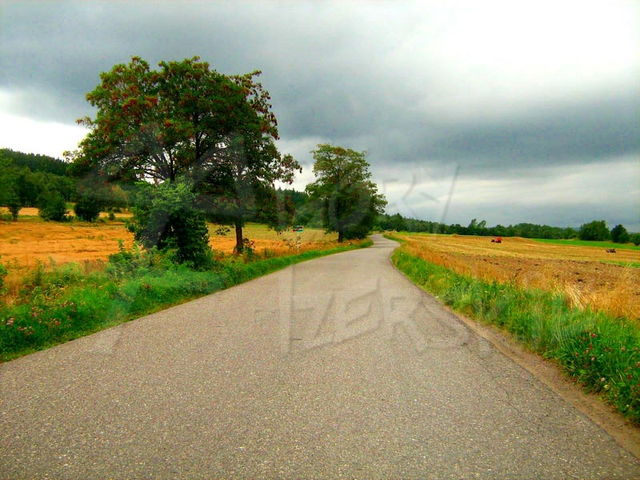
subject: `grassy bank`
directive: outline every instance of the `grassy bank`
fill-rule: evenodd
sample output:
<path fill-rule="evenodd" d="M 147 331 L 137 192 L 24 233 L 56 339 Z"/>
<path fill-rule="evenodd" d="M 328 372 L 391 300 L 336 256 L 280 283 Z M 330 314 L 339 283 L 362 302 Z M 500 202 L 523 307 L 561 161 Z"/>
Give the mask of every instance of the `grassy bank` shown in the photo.
<path fill-rule="evenodd" d="M 248 262 L 231 258 L 219 262 L 209 271 L 199 271 L 175 264 L 158 254 L 125 251 L 111 257 L 106 270 L 84 274 L 78 264 L 68 264 L 49 272 L 36 270 L 26 286 L 23 301 L 16 305 L 0 307 L 0 361 L 4 361 L 88 334 L 164 308 L 250 280 L 293 264 L 331 254 L 371 245 L 371 241 L 367 240 L 357 244 L 347 245 L 325 250 L 311 250 L 295 255 L 258 259 Z"/>
<path fill-rule="evenodd" d="M 430 292 L 457 311 L 475 319 L 500 326 L 533 350 L 547 358 L 554 359 L 567 373 L 580 381 L 591 391 L 600 392 L 627 417 L 640 424 L 640 328 L 636 323 L 624 318 L 614 318 L 605 314 L 569 307 L 563 296 L 544 291 L 519 288 L 513 285 L 486 281 L 459 274 L 411 255 L 400 248 L 394 252 L 392 259 L 395 265 L 415 283 Z"/>
<path fill-rule="evenodd" d="M 609 249 L 617 249 L 640 250 L 640 246 L 637 246 L 631 243 L 620 244 L 609 241 L 598 241 L 571 239 L 531 239 L 539 242 L 552 244 L 577 246 L 588 247 L 597 247 Z"/>

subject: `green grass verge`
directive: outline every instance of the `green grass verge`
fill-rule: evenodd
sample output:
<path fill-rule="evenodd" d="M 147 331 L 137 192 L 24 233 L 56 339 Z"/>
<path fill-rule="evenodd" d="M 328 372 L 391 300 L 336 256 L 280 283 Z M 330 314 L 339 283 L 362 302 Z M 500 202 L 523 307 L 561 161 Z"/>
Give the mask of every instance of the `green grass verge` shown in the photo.
<path fill-rule="evenodd" d="M 392 255 L 393 263 L 416 284 L 431 293 L 455 310 L 480 321 L 496 325 L 508 331 L 531 349 L 547 358 L 555 360 L 567 373 L 580 381 L 588 390 L 601 393 L 621 412 L 635 423 L 640 424 L 640 330 L 634 322 L 621 318 L 613 318 L 601 313 L 570 308 L 562 296 L 538 290 L 525 290 L 512 285 L 487 282 L 459 274 L 411 255 L 399 248 Z"/>
<path fill-rule="evenodd" d="M 610 249 L 619 249 L 640 250 L 640 246 L 636 246 L 630 243 L 624 244 L 616 243 L 608 241 L 589 241 L 573 239 L 531 239 L 539 242 L 562 245 L 580 246 L 587 247 L 596 247 Z"/>
<path fill-rule="evenodd" d="M 627 262 L 623 261 L 605 260 L 601 260 L 601 263 L 611 264 L 618 265 L 631 268 L 640 268 L 640 262 Z"/>
<path fill-rule="evenodd" d="M 295 255 L 256 260 L 248 263 L 233 260 L 220 263 L 213 271 L 196 271 L 183 266 L 175 265 L 159 268 L 136 268 L 119 275 L 112 275 L 107 271 L 84 275 L 77 265 L 65 265 L 51 274 L 37 273 L 51 277 L 45 282 L 37 281 L 38 286 L 30 290 L 28 301 L 15 306 L 0 308 L 0 361 L 5 361 L 104 329 L 161 309 L 233 286 L 297 263 L 332 254 L 370 246 L 371 239 L 357 244 L 338 247 L 326 250 L 312 250 Z"/>

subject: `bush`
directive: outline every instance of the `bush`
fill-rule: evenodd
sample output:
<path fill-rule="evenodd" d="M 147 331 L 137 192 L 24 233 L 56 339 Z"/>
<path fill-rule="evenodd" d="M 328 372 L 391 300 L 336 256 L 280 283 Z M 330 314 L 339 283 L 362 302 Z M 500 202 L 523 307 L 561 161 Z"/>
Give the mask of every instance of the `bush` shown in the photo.
<path fill-rule="evenodd" d="M 63 196 L 58 191 L 48 191 L 41 194 L 38 198 L 39 215 L 46 221 L 65 221 L 67 212 L 66 204 Z"/>
<path fill-rule="evenodd" d="M 78 200 L 74 208 L 75 213 L 78 218 L 85 221 L 89 222 L 93 222 L 98 218 L 101 208 L 101 204 L 98 199 L 92 196 L 86 195 L 82 195 Z"/>
<path fill-rule="evenodd" d="M 613 242 L 618 243 L 625 243 L 629 242 L 629 238 L 630 238 L 629 234 L 623 225 L 619 224 L 614 227 L 611 231 L 611 238 Z"/>
<path fill-rule="evenodd" d="M 602 241 L 610 239 L 610 233 L 608 229 L 604 220 L 599 221 L 593 221 L 589 223 L 584 224 L 580 227 L 579 236 L 580 240 L 587 240 Z"/>
<path fill-rule="evenodd" d="M 0 263 L 0 295 L 4 293 L 5 292 L 4 281 L 8 273 L 8 272 L 5 266 Z"/>
<path fill-rule="evenodd" d="M 23 205 L 20 199 L 19 195 L 16 194 L 15 191 L 11 190 L 8 195 L 6 200 L 7 206 L 10 212 L 12 220 L 17 221 L 19 212 Z"/>
<path fill-rule="evenodd" d="M 635 233 L 630 235 L 630 240 L 633 244 L 637 246 L 640 245 L 640 233 Z"/>
<path fill-rule="evenodd" d="M 186 182 L 179 181 L 175 183 L 166 182 L 158 186 L 142 185 L 133 210 L 134 216 L 129 228 L 134 234 L 136 240 L 144 245 L 148 249 L 155 247 L 161 250 L 176 250 L 176 260 L 182 263 L 189 262 L 196 268 L 205 269 L 210 268 L 213 262 L 213 257 L 209 242 L 208 230 L 204 214 L 200 211 L 194 208 L 195 195 L 191 192 L 191 185 Z"/>

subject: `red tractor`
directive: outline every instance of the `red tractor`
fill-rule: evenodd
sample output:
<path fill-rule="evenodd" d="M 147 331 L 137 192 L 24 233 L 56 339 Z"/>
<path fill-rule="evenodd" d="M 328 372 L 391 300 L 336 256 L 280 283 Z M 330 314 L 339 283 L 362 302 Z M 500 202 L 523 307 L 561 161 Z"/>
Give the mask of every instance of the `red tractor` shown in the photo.
<path fill-rule="evenodd" d="M 502 237 L 497 237 L 493 239 L 490 241 L 493 243 L 500 243 L 498 244 L 502 243 Z"/>

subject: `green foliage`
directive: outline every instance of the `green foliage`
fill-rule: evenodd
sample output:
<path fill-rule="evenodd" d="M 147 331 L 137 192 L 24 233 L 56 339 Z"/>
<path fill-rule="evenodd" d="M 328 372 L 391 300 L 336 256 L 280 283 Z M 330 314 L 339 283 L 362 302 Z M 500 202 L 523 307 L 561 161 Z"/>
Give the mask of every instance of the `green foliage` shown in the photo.
<path fill-rule="evenodd" d="M 247 219 L 264 221 L 276 226 L 282 221 L 273 186 L 275 181 L 290 183 L 299 165 L 290 155 L 280 155 L 275 145 L 278 135 L 276 117 L 271 111 L 270 96 L 256 79 L 260 72 L 231 76 L 218 73 L 197 57 L 173 62 L 159 62 L 159 70 L 152 70 L 147 62 L 134 56 L 130 63 L 115 65 L 110 71 L 101 74 L 101 82 L 86 98 L 97 110 L 96 119 L 85 118 L 80 121 L 91 130 L 82 143 L 79 151 L 69 154 L 75 174 L 84 175 L 92 172 L 128 181 L 153 179 L 158 182 L 187 178 L 199 195 L 199 209 L 205 209 L 209 218 L 220 223 L 234 224 L 238 233 L 237 251 L 242 251 L 242 226 Z"/>
<path fill-rule="evenodd" d="M 602 241 L 610 239 L 610 233 L 608 229 L 604 220 L 599 221 L 594 221 L 584 224 L 580 227 L 579 234 L 579 238 L 582 240 L 589 240 Z"/>
<path fill-rule="evenodd" d="M 211 293 L 257 277 L 299 262 L 330 254 L 370 245 L 371 241 L 322 251 L 308 251 L 298 255 L 271 258 L 247 263 L 238 258 L 216 264 L 214 270 L 198 271 L 172 263 L 170 256 L 157 251 L 124 250 L 110 257 L 107 271 L 83 275 L 79 266 L 66 265 L 50 272 L 41 269 L 37 280 L 33 279 L 22 304 L 0 307 L 0 360 L 6 360 L 82 336 L 198 296 Z"/>
<path fill-rule="evenodd" d="M 67 177 L 58 175 L 44 171 L 34 171 L 30 170 L 25 166 L 17 166 L 11 159 L 0 156 L 0 204 L 5 205 L 11 200 L 15 205 L 19 202 L 20 206 L 37 206 L 38 197 L 45 191 L 57 191 L 67 200 L 72 200 L 75 196 L 75 180 Z"/>
<path fill-rule="evenodd" d="M 65 221 L 67 212 L 66 203 L 64 197 L 56 191 L 44 191 L 38 198 L 37 204 L 39 209 L 40 209 L 39 214 L 45 221 Z"/>
<path fill-rule="evenodd" d="M 77 201 L 74 208 L 75 213 L 78 218 L 84 221 L 93 222 L 98 218 L 102 206 L 99 200 L 94 195 L 80 195 Z"/>
<path fill-rule="evenodd" d="M 176 257 L 179 262 L 190 262 L 201 269 L 210 267 L 212 259 L 212 253 L 208 243 L 209 237 L 205 218 L 202 212 L 194 208 L 195 195 L 189 182 L 185 181 L 177 181 L 176 183 L 166 182 L 158 186 L 141 184 L 133 210 L 134 218 L 130 225 L 130 230 L 134 233 L 135 239 L 149 249 L 155 247 L 161 250 L 168 250 L 172 249 L 176 251 Z"/>
<path fill-rule="evenodd" d="M 445 234 L 493 236 L 501 236 L 505 237 L 514 236 L 527 238 L 562 239 L 574 238 L 578 235 L 575 229 L 569 227 L 565 228 L 527 223 L 506 226 L 498 225 L 489 228 L 484 220 L 473 219 L 467 227 L 457 224 L 448 225 L 443 223 L 404 217 L 397 213 L 392 215 L 386 214 L 379 215 L 376 221 L 376 227 L 381 230 L 388 230 Z"/>
<path fill-rule="evenodd" d="M 626 229 L 623 225 L 619 224 L 612 229 L 610 233 L 612 241 L 616 243 L 628 243 L 630 239 L 630 236 Z"/>
<path fill-rule="evenodd" d="M 4 148 L 0 150 L 0 157 L 7 159 L 14 165 L 18 167 L 24 167 L 33 172 L 43 172 L 53 174 L 57 176 L 66 176 L 68 164 L 61 160 L 45 155 L 19 152 Z"/>
<path fill-rule="evenodd" d="M 640 233 L 635 233 L 630 235 L 630 243 L 631 241 L 634 245 L 639 246 L 640 244 Z"/>
<path fill-rule="evenodd" d="M 504 328 L 535 351 L 548 358 L 554 358 L 571 375 L 577 378 L 590 390 L 600 392 L 626 416 L 635 422 L 640 424 L 640 331 L 637 324 L 622 318 L 615 319 L 604 314 L 570 308 L 562 296 L 541 291 L 521 289 L 512 285 L 484 281 L 458 274 L 443 267 L 429 263 L 398 248 L 392 256 L 394 264 L 414 282 L 435 295 L 452 308 L 472 317 Z"/>
<path fill-rule="evenodd" d="M 0 295 L 4 293 L 5 289 L 4 284 L 5 278 L 8 274 L 8 272 L 5 266 L 1 263 L 0 264 Z"/>
<path fill-rule="evenodd" d="M 534 239 L 537 241 L 545 243 L 564 245 L 582 246 L 591 247 L 614 248 L 621 249 L 640 250 L 636 247 L 628 244 L 616 244 L 610 241 L 592 241 L 582 240 L 550 239 Z"/>
<path fill-rule="evenodd" d="M 12 188 L 7 191 L 4 202 L 8 208 L 10 212 L 13 221 L 16 221 L 18 219 L 18 215 L 23 205 L 20 198 L 13 188 Z"/>
<path fill-rule="evenodd" d="M 382 195 L 378 193 L 376 184 L 372 182 L 368 163 L 365 158 L 365 153 L 326 144 L 321 144 L 312 152 L 315 160 L 313 170 L 317 180 L 306 187 L 307 193 L 320 204 L 324 226 L 329 231 L 338 231 L 338 240 L 342 241 L 346 239 L 363 238 L 370 232 L 378 215 L 382 213 L 386 201 Z"/>

